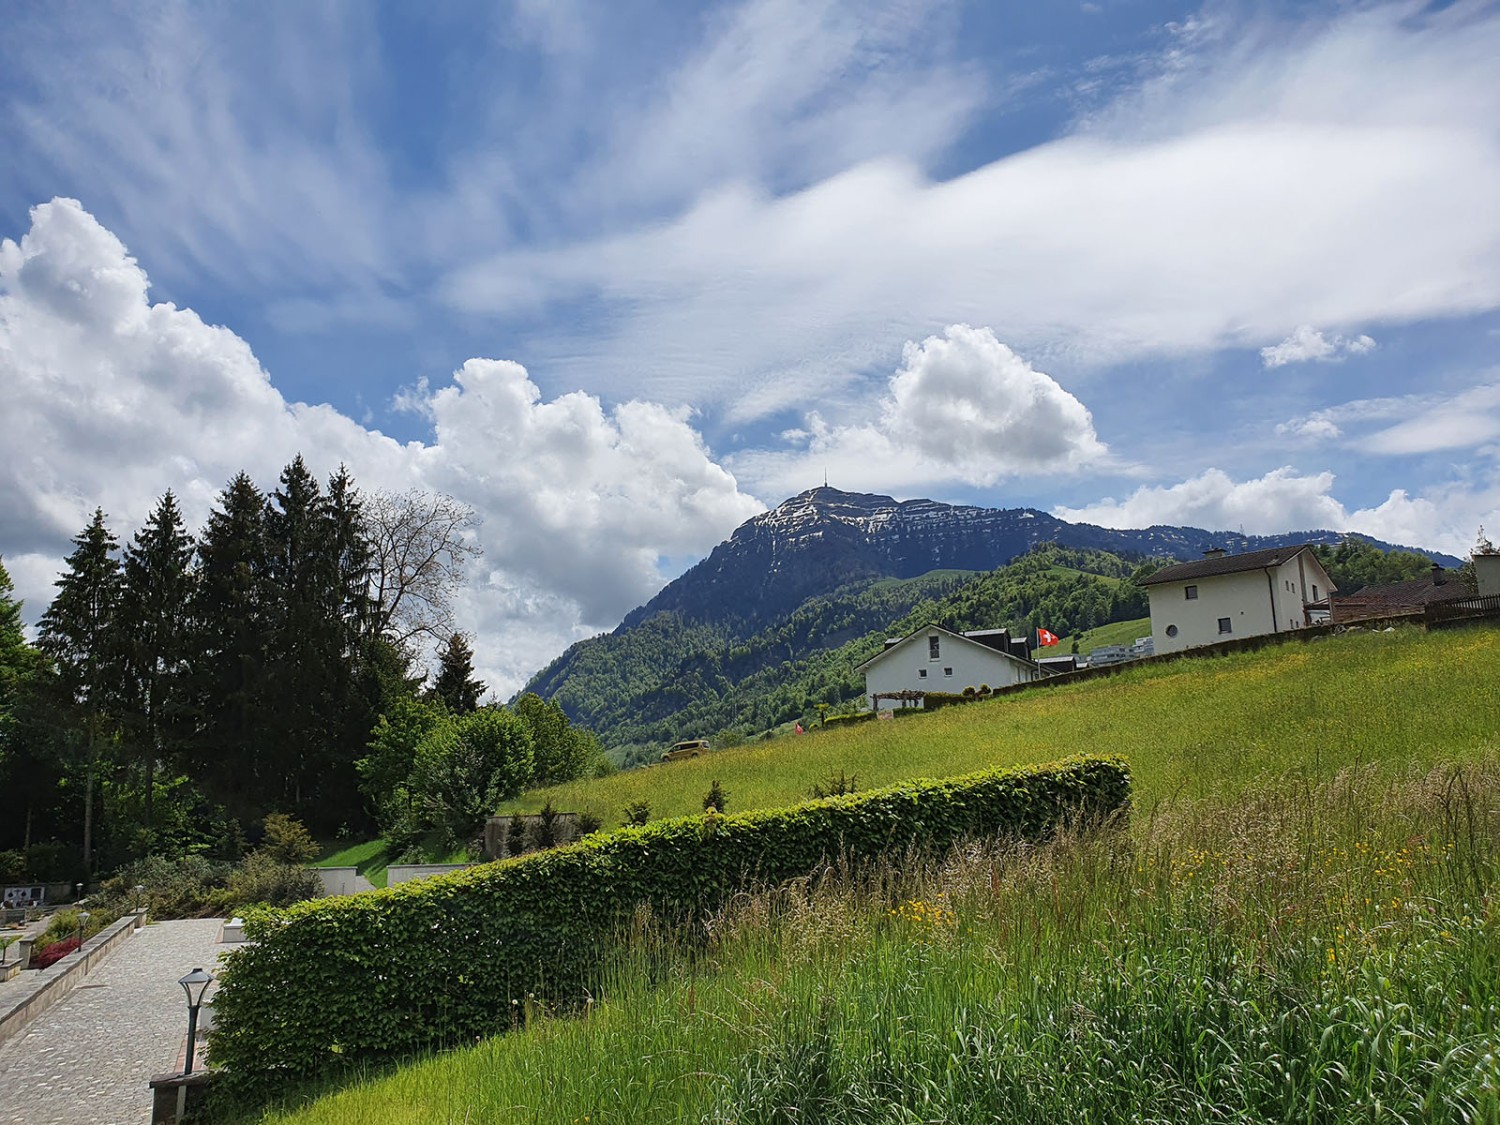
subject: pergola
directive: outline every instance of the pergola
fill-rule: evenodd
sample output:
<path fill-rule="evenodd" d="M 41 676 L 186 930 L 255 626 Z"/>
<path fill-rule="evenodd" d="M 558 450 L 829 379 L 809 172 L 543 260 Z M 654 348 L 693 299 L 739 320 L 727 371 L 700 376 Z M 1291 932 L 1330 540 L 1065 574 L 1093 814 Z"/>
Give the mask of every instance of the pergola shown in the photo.
<path fill-rule="evenodd" d="M 908 703 L 922 704 L 926 694 L 923 690 L 904 690 L 873 693 L 871 697 L 872 703 L 872 710 L 879 712 L 879 704 L 882 699 L 898 700 L 904 708 Z"/>

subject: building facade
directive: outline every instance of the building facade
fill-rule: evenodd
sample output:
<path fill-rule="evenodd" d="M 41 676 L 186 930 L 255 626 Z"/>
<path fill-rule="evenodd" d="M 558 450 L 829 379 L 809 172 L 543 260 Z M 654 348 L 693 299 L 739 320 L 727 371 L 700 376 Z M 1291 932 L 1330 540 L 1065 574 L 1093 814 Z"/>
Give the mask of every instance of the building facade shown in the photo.
<path fill-rule="evenodd" d="M 1167 567 L 1139 581 L 1149 591 L 1153 652 L 1158 655 L 1230 640 L 1302 629 L 1309 624 L 1307 605 L 1327 598 L 1335 589 L 1308 544 L 1229 555 L 1221 551 L 1207 553 L 1204 559 Z"/>
<path fill-rule="evenodd" d="M 865 675 L 866 696 L 891 695 L 902 692 L 937 692 L 960 693 L 967 687 L 1000 687 L 1036 680 L 1041 671 L 1030 659 L 1017 655 L 1014 649 L 1025 646 L 1026 641 L 1012 641 L 1003 630 L 984 630 L 965 635 L 933 624 L 904 637 L 888 641 L 885 649 L 856 668 Z"/>

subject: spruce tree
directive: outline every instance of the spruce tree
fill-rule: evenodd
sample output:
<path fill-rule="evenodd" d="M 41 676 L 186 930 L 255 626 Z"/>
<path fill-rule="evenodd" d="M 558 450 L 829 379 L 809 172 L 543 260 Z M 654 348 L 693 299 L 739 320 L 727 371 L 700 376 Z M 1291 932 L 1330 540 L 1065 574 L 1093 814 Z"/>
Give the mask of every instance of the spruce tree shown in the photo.
<path fill-rule="evenodd" d="M 192 616 L 196 639 L 192 680 L 193 706 L 199 721 L 192 772 L 209 794 L 241 819 L 253 819 L 261 805 L 258 798 L 269 765 L 262 760 L 266 744 L 262 707 L 271 703 L 265 690 L 267 638 L 271 623 L 266 532 L 266 499 L 243 471 L 229 483 L 209 517 L 198 546 L 199 580 L 194 595 Z"/>
<path fill-rule="evenodd" d="M 42 666 L 40 654 L 26 641 L 22 624 L 22 603 L 15 598 L 12 581 L 0 557 L 0 793 L 7 794 L 2 805 L 8 815 L 0 818 L 0 850 L 29 847 L 32 821 L 38 796 L 45 802 L 56 784 L 50 756 L 44 754 L 41 742 L 29 728 Z"/>
<path fill-rule="evenodd" d="M 149 837 L 154 828 L 154 794 L 156 765 L 168 757 L 179 759 L 191 725 L 192 712 L 188 691 L 188 659 L 192 640 L 190 617 L 195 579 L 192 563 L 195 548 L 170 489 L 124 553 L 122 601 L 118 621 L 119 645 L 123 657 L 124 685 L 122 715 L 127 741 L 143 774 L 145 828 Z"/>
<path fill-rule="evenodd" d="M 475 711 L 487 685 L 473 678 L 472 651 L 466 638 L 460 633 L 454 633 L 450 637 L 440 656 L 440 668 L 432 689 L 433 694 L 445 704 L 451 713 L 459 715 Z"/>
<path fill-rule="evenodd" d="M 121 662 L 115 644 L 115 622 L 121 591 L 120 566 L 114 554 L 119 544 L 106 526 L 103 511 L 97 508 L 88 526 L 74 540 L 74 550 L 65 561 L 66 571 L 55 583 L 59 591 L 40 622 L 40 648 L 54 662 L 61 703 L 75 716 L 72 725 L 81 745 L 84 791 L 82 858 L 85 871 L 93 871 L 94 792 L 100 756 L 112 733 L 114 712 L 119 696 Z"/>
<path fill-rule="evenodd" d="M 274 704 L 266 718 L 274 734 L 272 748 L 274 765 L 284 785 L 274 805 L 303 812 L 304 790 L 318 780 L 337 727 L 337 686 L 342 658 L 342 618 L 336 606 L 336 571 L 327 501 L 300 454 L 281 472 L 280 485 L 272 494 L 266 521 L 271 598 L 270 660 L 266 685 Z"/>

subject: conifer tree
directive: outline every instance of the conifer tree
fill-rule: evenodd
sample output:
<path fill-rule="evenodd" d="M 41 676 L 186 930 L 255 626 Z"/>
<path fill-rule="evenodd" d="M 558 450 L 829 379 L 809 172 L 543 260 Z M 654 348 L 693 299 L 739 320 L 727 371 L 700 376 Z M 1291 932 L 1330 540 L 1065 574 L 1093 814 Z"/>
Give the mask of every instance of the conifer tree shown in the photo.
<path fill-rule="evenodd" d="M 94 793 L 100 756 L 113 730 L 112 713 L 119 699 L 120 655 L 115 647 L 115 620 L 120 598 L 120 565 L 114 554 L 119 544 L 106 526 L 103 511 L 97 508 L 88 526 L 74 540 L 74 550 L 66 560 L 66 571 L 57 581 L 58 593 L 40 622 L 40 646 L 56 667 L 60 701 L 75 715 L 74 730 L 81 744 L 84 791 L 82 858 L 85 870 L 93 870 Z"/>
<path fill-rule="evenodd" d="M 193 704 L 199 723 L 193 773 L 212 797 L 228 806 L 233 815 L 253 819 L 258 806 L 257 795 L 266 767 L 261 755 L 266 746 L 262 717 L 268 634 L 271 622 L 266 531 L 266 499 L 243 471 L 228 484 L 211 513 L 198 545 L 199 579 L 194 596 L 192 617 L 197 640 L 192 677 Z"/>
<path fill-rule="evenodd" d="M 22 603 L 15 598 L 12 581 L 0 557 L 0 793 L 6 794 L 4 805 L 8 815 L 0 820 L 0 851 L 15 846 L 28 849 L 37 796 L 47 797 L 54 780 L 49 762 L 45 764 L 39 740 L 28 731 L 29 720 L 42 667 L 41 656 L 25 639 L 22 623 Z M 17 814 L 24 804 L 24 815 Z"/>
<path fill-rule="evenodd" d="M 166 757 L 179 757 L 191 724 L 187 673 L 192 636 L 190 618 L 195 579 L 191 566 L 195 548 L 170 489 L 125 551 L 118 631 L 123 670 L 122 718 L 128 742 L 143 772 L 145 827 L 149 836 L 154 827 L 155 766 Z"/>
<path fill-rule="evenodd" d="M 475 711 L 487 685 L 473 678 L 472 651 L 465 636 L 460 633 L 452 633 L 440 656 L 440 668 L 432 689 L 434 695 L 443 701 L 451 713 L 459 715 Z"/>

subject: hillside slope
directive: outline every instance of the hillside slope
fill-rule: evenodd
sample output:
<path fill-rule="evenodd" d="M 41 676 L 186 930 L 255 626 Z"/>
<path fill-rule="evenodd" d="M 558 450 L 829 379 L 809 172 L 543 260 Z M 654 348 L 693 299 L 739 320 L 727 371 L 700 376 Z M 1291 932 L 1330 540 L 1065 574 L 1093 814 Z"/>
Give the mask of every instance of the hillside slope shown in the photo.
<path fill-rule="evenodd" d="M 862 690 L 852 668 L 875 650 L 876 634 L 899 633 L 933 620 L 962 629 L 1044 624 L 1061 634 L 1146 614 L 1144 606 L 1098 612 L 1100 590 L 1082 592 L 1072 605 L 1048 588 L 997 599 L 993 583 L 949 607 L 935 604 L 978 576 L 1004 567 L 1044 544 L 1110 555 L 1108 566 L 1068 564 L 1071 568 L 1123 579 L 1143 558 L 1192 559 L 1211 544 L 1239 551 L 1304 541 L 1335 545 L 1345 538 L 1337 532 L 1313 531 L 1274 536 L 1238 536 L 1182 526 L 1123 531 L 1067 522 L 1032 509 L 987 509 L 845 492 L 827 487 L 810 490 L 747 522 L 703 560 L 625 618 L 614 632 L 579 642 L 535 676 L 525 689 L 561 703 L 571 719 L 591 728 L 622 757 L 650 755 L 645 747 L 726 730 L 749 735 L 853 698 Z"/>
<path fill-rule="evenodd" d="M 836 708 L 861 696 L 864 681 L 854 668 L 881 648 L 886 635 L 900 635 L 933 621 L 953 629 L 1045 626 L 1065 634 L 1114 621 L 1138 618 L 1147 611 L 1145 594 L 1126 580 L 1134 568 L 1128 561 L 1106 552 L 1043 548 L 989 574 L 937 570 L 920 578 L 863 580 L 811 598 L 782 619 L 740 639 L 727 624 L 690 623 L 668 610 L 574 650 L 536 678 L 528 688 L 557 701 L 576 721 L 596 732 L 608 745 L 652 747 L 682 737 L 747 736 L 796 719 L 809 723 L 821 706 Z M 656 753 L 643 748 L 635 757 L 653 761 Z"/>
<path fill-rule="evenodd" d="M 1500 677 L 1500 629 L 1492 626 L 1425 634 L 1413 627 L 1389 633 L 1358 633 L 1306 643 L 1293 641 L 1256 652 L 1143 665 L 1109 678 L 1030 691 L 887 722 L 821 730 L 717 752 L 704 758 L 642 769 L 526 794 L 515 806 L 533 812 L 550 799 L 556 808 L 590 810 L 608 825 L 621 822 L 625 805 L 646 800 L 658 817 L 696 812 L 713 779 L 728 791 L 730 811 L 787 805 L 839 773 L 857 778 L 860 789 L 890 784 L 912 776 L 945 776 L 993 766 L 1045 761 L 1076 752 L 1117 752 L 1130 758 L 1139 808 L 1160 800 L 1237 789 L 1262 774 L 1327 777 L 1346 767 L 1382 764 L 1422 766 L 1449 757 L 1500 751 Z"/>

